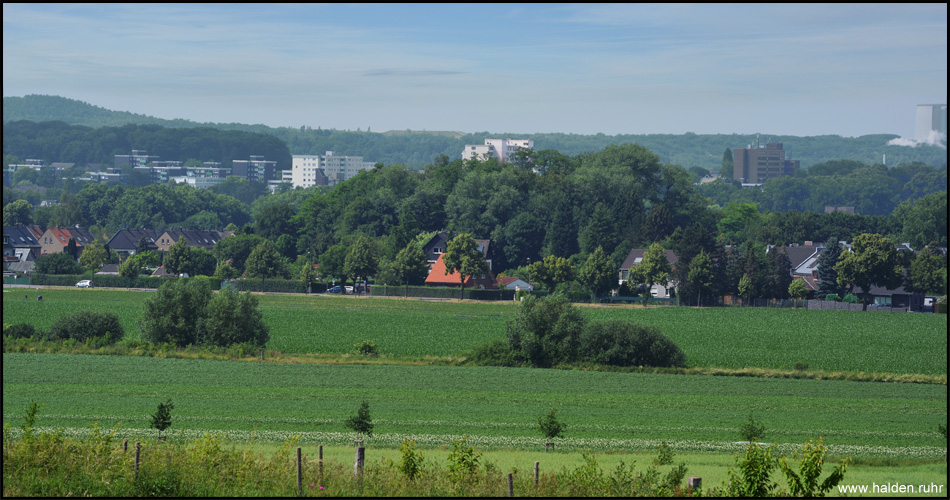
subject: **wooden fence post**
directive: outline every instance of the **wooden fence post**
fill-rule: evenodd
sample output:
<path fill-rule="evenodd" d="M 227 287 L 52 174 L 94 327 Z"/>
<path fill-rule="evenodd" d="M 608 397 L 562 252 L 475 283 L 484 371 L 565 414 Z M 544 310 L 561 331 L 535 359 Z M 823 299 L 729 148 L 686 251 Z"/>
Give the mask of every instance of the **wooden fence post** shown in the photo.
<path fill-rule="evenodd" d="M 128 444 L 128 439 L 125 439 L 123 443 L 123 453 L 125 453 L 127 452 Z"/>
<path fill-rule="evenodd" d="M 140 442 L 136 442 L 135 449 L 135 473 L 136 477 L 139 471 L 140 453 L 141 445 L 140 447 Z"/>
<path fill-rule="evenodd" d="M 297 447 L 296 452 L 296 471 L 297 487 L 298 495 L 302 495 L 302 466 L 301 447 Z"/>
<path fill-rule="evenodd" d="M 534 481 L 536 486 L 538 485 L 539 481 L 539 461 L 535 461 L 534 468 Z"/>
<path fill-rule="evenodd" d="M 365 459 L 365 448 L 361 446 L 361 447 L 356 448 L 354 468 L 354 474 L 359 477 L 362 473 Z"/>
<path fill-rule="evenodd" d="M 324 472 L 323 457 L 323 446 L 319 444 L 318 449 L 318 475 L 319 485 L 323 487 L 323 476 Z"/>
<path fill-rule="evenodd" d="M 513 489 L 513 473 L 508 473 L 508 494 L 509 498 L 514 496 Z"/>

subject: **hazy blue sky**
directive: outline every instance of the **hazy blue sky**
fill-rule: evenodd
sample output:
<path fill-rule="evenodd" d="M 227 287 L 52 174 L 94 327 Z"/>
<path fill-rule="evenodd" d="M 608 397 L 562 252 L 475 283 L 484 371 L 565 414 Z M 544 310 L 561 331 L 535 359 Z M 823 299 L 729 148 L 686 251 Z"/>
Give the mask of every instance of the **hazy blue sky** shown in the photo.
<path fill-rule="evenodd" d="M 266 4 L 66 5 L 3 3 L 3 96 L 51 93 L 111 109 L 190 120 L 383 131 L 401 129 L 507 133 L 755 133 L 854 136 L 885 132 L 913 138 L 916 104 L 947 103 L 947 4 L 595 5 L 538 4 L 288 5 Z"/>

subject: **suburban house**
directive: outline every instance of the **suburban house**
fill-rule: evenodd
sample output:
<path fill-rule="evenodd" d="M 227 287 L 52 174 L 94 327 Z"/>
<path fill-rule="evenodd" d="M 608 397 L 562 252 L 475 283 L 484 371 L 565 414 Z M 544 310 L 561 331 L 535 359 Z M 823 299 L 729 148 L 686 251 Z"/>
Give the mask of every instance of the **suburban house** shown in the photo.
<path fill-rule="evenodd" d="M 496 281 L 499 288 L 514 290 L 526 290 L 528 291 L 533 290 L 533 286 L 529 283 L 517 277 L 499 277 Z"/>
<path fill-rule="evenodd" d="M 107 244 L 108 248 L 117 254 L 123 259 L 135 254 L 144 240 L 146 250 L 156 251 L 158 248 L 156 244 L 156 240 L 159 235 L 153 229 L 121 229 L 114 234 Z"/>
<path fill-rule="evenodd" d="M 433 266 L 438 260 L 441 255 L 446 251 L 448 243 L 451 238 L 447 232 L 439 232 L 430 239 L 427 243 L 423 245 L 423 250 L 431 270 Z M 475 239 L 478 250 L 482 251 L 490 270 L 492 267 L 492 257 L 490 244 L 490 240 L 485 240 Z"/>
<path fill-rule="evenodd" d="M 94 241 L 94 237 L 84 228 L 77 226 L 73 227 L 59 228 L 48 228 L 43 234 L 41 240 L 41 255 L 63 252 L 66 248 L 70 239 L 74 240 L 78 250 L 77 256 L 82 252 L 85 247 Z"/>
<path fill-rule="evenodd" d="M 167 230 L 156 239 L 156 246 L 159 251 L 167 252 L 170 246 L 175 243 L 181 238 L 185 238 L 186 242 L 189 247 L 199 247 L 209 251 L 213 250 L 215 244 L 225 237 L 233 235 L 233 231 L 199 230 Z"/>
<path fill-rule="evenodd" d="M 3 226 L 3 271 L 19 274 L 27 274 L 32 271 L 34 261 L 40 253 L 41 247 L 37 237 L 38 228 L 32 230 L 30 226 L 19 225 L 15 226 Z"/>
<path fill-rule="evenodd" d="M 425 281 L 426 286 L 444 287 L 460 285 L 461 280 L 461 276 L 459 272 L 455 270 L 446 275 L 446 267 L 443 261 L 443 255 L 440 255 L 437 260 L 433 265 Z M 483 274 L 479 276 L 468 276 L 465 280 L 465 288 L 493 289 L 497 288 L 493 273 L 489 270 L 488 274 Z"/>
<path fill-rule="evenodd" d="M 647 249 L 640 248 L 631 250 L 626 258 L 620 268 L 619 285 L 627 281 L 632 269 L 642 261 Z M 652 287 L 651 292 L 653 297 L 666 298 L 670 298 L 670 293 L 673 288 L 673 283 L 670 281 L 666 283 L 657 283 Z M 671 250 L 665 250 L 665 255 L 672 267 L 678 260 L 677 255 Z"/>

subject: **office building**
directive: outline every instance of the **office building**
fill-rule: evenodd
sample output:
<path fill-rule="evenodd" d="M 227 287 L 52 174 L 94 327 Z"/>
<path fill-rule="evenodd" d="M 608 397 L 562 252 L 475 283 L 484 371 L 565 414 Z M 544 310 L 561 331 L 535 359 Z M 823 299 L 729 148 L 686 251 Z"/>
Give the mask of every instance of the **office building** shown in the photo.
<path fill-rule="evenodd" d="M 305 188 L 322 185 L 332 186 L 353 177 L 363 170 L 368 170 L 375 167 L 375 162 L 364 161 L 362 156 L 343 156 L 335 155 L 333 151 L 327 151 L 325 155 L 293 155 L 292 159 L 291 182 L 294 188 L 299 187 Z"/>
<path fill-rule="evenodd" d="M 493 158 L 501 162 L 508 162 L 518 149 L 530 149 L 534 147 L 532 140 L 498 139 L 485 139 L 485 145 L 466 145 L 462 153 L 462 160 L 470 159 L 485 160 Z"/>
<path fill-rule="evenodd" d="M 769 179 L 793 175 L 799 167 L 800 161 L 787 160 L 782 143 L 768 143 L 763 147 L 734 148 L 733 153 L 734 169 L 733 173 L 734 179 L 745 185 L 760 185 Z"/>

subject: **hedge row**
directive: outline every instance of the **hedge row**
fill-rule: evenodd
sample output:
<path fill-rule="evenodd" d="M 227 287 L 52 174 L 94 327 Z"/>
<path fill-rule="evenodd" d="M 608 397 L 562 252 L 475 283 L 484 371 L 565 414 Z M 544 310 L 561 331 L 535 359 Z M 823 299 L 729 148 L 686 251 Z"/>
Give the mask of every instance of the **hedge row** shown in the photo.
<path fill-rule="evenodd" d="M 307 282 L 298 280 L 270 279 L 241 279 L 227 282 L 233 284 L 238 291 L 268 292 L 289 293 L 297 293 L 302 294 L 307 293 Z M 326 290 L 326 284 L 322 282 L 310 282 L 310 293 L 324 293 Z"/>

